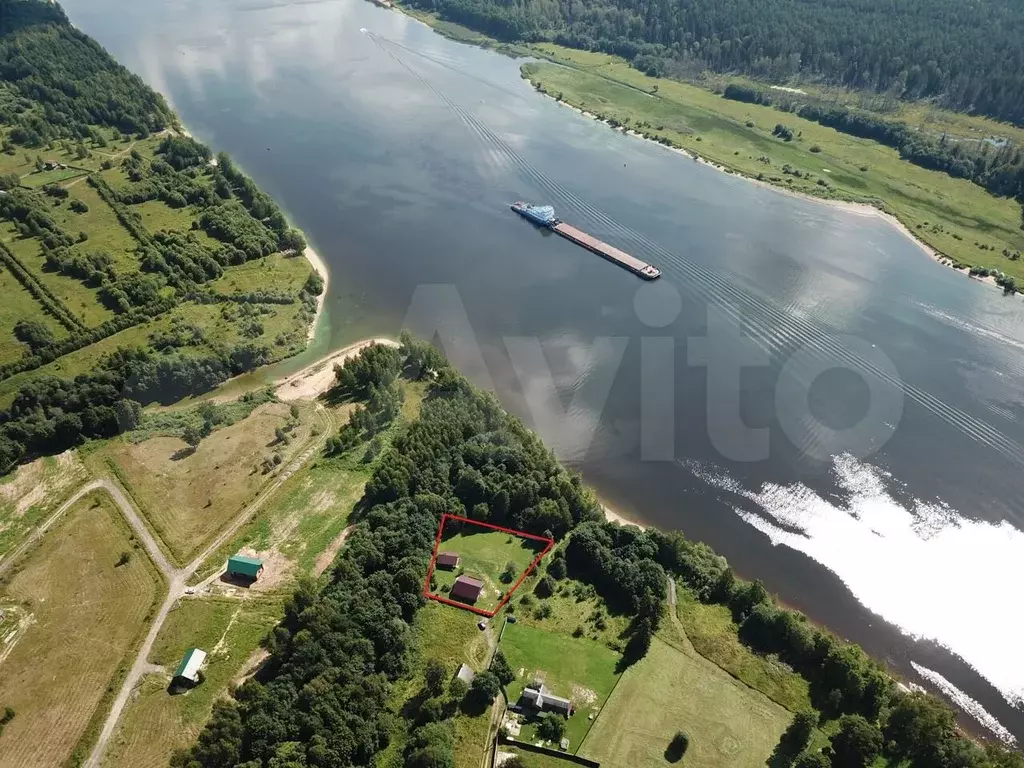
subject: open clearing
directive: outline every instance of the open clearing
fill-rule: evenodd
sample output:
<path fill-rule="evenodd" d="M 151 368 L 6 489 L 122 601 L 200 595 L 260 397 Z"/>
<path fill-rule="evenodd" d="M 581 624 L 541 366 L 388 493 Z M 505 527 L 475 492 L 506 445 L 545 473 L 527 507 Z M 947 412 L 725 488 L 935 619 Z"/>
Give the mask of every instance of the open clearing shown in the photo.
<path fill-rule="evenodd" d="M 29 318 L 37 320 L 50 330 L 56 340 L 63 340 L 68 334 L 65 328 L 50 315 L 44 312 L 41 305 L 21 284 L 7 268 L 0 266 L 0 293 L 4 298 L 0 311 L 0 364 L 8 363 L 20 359 L 27 350 L 27 346 L 17 340 L 13 333 L 14 326 L 19 320 Z"/>
<path fill-rule="evenodd" d="M 17 710 L 17 717 L 4 729 L 1 765 L 23 768 L 59 765 L 67 759 L 99 715 L 106 695 L 116 689 L 117 674 L 127 666 L 126 655 L 140 639 L 146 619 L 161 591 L 160 579 L 142 549 L 135 549 L 127 526 L 106 494 L 92 493 L 73 506 L 60 524 L 45 536 L 6 589 L 2 600 L 19 603 L 31 614 L 31 624 L 0 665 L 0 702 Z M 116 567 L 121 552 L 132 553 L 129 562 Z"/>
<path fill-rule="evenodd" d="M 109 467 L 125 487 L 173 556 L 180 564 L 196 553 L 255 496 L 269 477 L 260 466 L 266 457 L 279 452 L 285 463 L 309 437 L 312 418 L 308 414 L 291 433 L 289 444 L 278 444 L 274 429 L 287 425 L 290 407 L 279 402 L 259 406 L 249 417 L 230 426 L 215 430 L 193 451 L 178 437 L 155 437 L 135 445 L 119 438 L 89 454 L 88 461 Z"/>
<path fill-rule="evenodd" d="M 127 706 L 115 738 L 111 741 L 103 765 L 107 768 L 165 768 L 172 752 L 193 742 L 209 715 L 214 701 L 226 691 L 266 634 L 276 623 L 284 610 L 279 599 L 242 600 L 223 598 L 183 599 L 171 613 L 154 646 L 150 661 L 163 666 L 168 674 L 150 674 L 144 680 L 136 696 Z M 184 694 L 170 695 L 167 690 L 173 670 L 189 647 L 200 647 L 209 653 L 202 684 Z"/>
<path fill-rule="evenodd" d="M 0 481 L 0 558 L 4 557 L 20 543 L 37 526 L 46 520 L 87 478 L 87 471 L 75 452 L 69 451 L 56 456 L 45 457 L 19 467 Z"/>
<path fill-rule="evenodd" d="M 577 638 L 516 623 L 505 626 L 500 646 L 517 678 L 506 687 L 510 704 L 517 701 L 524 687 L 534 681 L 541 681 L 554 694 L 572 699 L 576 712 L 566 723 L 565 735 L 570 739 L 569 751 L 576 752 L 592 724 L 588 717 L 600 712 L 619 677 L 617 669 L 621 655 L 601 644 L 584 638 Z M 531 741 L 532 728 L 528 725 L 523 728 L 521 739 Z"/>
<path fill-rule="evenodd" d="M 727 607 L 720 605 L 707 605 L 699 603 L 685 587 L 680 586 L 677 590 L 678 595 L 677 610 L 683 629 L 696 651 L 745 683 L 793 712 L 811 709 L 808 682 L 782 662 L 756 654 L 740 642 L 737 634 L 738 630 Z"/>
<path fill-rule="evenodd" d="M 629 616 L 610 614 L 604 601 L 598 595 L 592 586 L 570 579 L 557 581 L 555 594 L 541 600 L 534 592 L 536 580 L 528 579 L 513 600 L 517 621 L 521 624 L 538 627 L 547 631 L 571 635 L 582 629 L 582 636 L 599 642 L 619 651 L 625 645 L 622 635 L 629 623 Z M 543 612 L 539 612 L 542 605 L 547 607 Z"/>
<path fill-rule="evenodd" d="M 668 79 L 649 77 L 618 57 L 546 44 L 532 47 L 562 64 L 543 63 L 526 65 L 525 72 L 549 94 L 561 94 L 565 101 L 588 112 L 622 120 L 652 123 L 647 132 L 670 138 L 683 147 L 725 167 L 750 176 L 778 177 L 784 187 L 810 194 L 848 200 L 882 201 L 903 223 L 933 247 L 961 262 L 997 268 L 1020 279 L 1024 277 L 1024 263 L 1003 257 L 1002 250 L 1024 250 L 1024 233 L 1020 228 L 1020 205 L 1010 198 L 997 198 L 971 182 L 922 168 L 901 159 L 898 151 L 866 139 L 859 139 L 771 107 L 728 100 L 704 88 Z M 780 122 L 800 136 L 786 143 L 772 136 L 771 131 Z M 811 181 L 781 174 L 785 164 L 813 176 Z M 989 121 L 990 134 L 1001 134 L 1004 126 Z M 975 242 L 991 246 L 991 250 L 980 251 Z M 828 184 L 831 191 L 817 184 L 818 179 Z M 771 165 L 759 160 L 762 156 L 770 159 Z"/>
<path fill-rule="evenodd" d="M 684 759 L 687 768 L 762 768 L 791 719 L 791 714 L 759 693 L 747 687 L 707 660 L 685 654 L 655 636 L 647 654 L 625 672 L 579 751 L 582 755 L 609 766 L 629 766 L 633 768 L 662 768 L 669 765 L 663 754 L 676 730 L 684 730 L 690 735 L 690 746 Z"/>
<path fill-rule="evenodd" d="M 445 520 L 438 552 L 456 552 L 460 557 L 459 566 L 452 570 L 435 568 L 433 574 L 434 594 L 451 599 L 449 591 L 459 574 L 483 580 L 485 586 L 473 606 L 488 612 L 496 609 L 504 593 L 513 587 L 526 570 L 548 543 L 463 522 L 449 516 Z M 507 564 L 513 565 L 505 575 Z"/>

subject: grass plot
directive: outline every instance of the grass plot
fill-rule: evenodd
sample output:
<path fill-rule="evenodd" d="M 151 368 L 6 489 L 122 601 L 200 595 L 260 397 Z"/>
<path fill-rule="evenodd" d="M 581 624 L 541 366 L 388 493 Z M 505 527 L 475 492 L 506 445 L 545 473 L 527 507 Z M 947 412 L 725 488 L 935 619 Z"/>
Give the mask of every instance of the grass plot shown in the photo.
<path fill-rule="evenodd" d="M 647 654 L 625 672 L 578 753 L 605 765 L 638 768 L 659 768 L 669 765 L 664 753 L 674 734 L 681 729 L 690 736 L 690 745 L 683 762 L 689 768 L 762 768 L 791 719 L 791 713 L 756 691 L 744 685 L 707 660 L 685 654 L 655 637 Z"/>
<path fill-rule="evenodd" d="M 505 625 L 500 647 L 517 678 L 506 687 L 510 704 L 518 701 L 524 687 L 535 681 L 541 682 L 555 695 L 571 699 L 576 711 L 566 724 L 565 734 L 570 740 L 569 751 L 576 752 L 592 724 L 590 715 L 600 713 L 619 677 L 620 654 L 595 641 L 566 635 L 516 623 Z M 520 738 L 525 741 L 533 741 L 533 725 L 527 724 L 523 728 Z"/>
<path fill-rule="evenodd" d="M 45 536 L 5 591 L 0 603 L 16 603 L 29 614 L 23 634 L 7 642 L 0 656 L 0 702 L 15 709 L 18 715 L 6 726 L 0 745 L 0 764 L 25 768 L 61 765 L 70 756 L 98 713 L 108 692 L 115 690 L 119 670 L 128 663 L 126 656 L 139 640 L 147 617 L 161 590 L 156 572 L 142 550 L 134 550 L 127 526 L 105 493 L 93 493 L 73 506 L 62 523 Z M 124 552 L 131 554 L 127 562 L 117 565 Z"/>

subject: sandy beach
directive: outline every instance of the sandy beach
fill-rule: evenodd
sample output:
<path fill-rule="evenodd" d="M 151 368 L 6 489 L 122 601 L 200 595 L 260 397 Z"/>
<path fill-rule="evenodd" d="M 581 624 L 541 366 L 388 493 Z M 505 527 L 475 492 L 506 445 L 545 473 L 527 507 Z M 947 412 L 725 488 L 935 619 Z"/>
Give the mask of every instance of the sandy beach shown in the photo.
<path fill-rule="evenodd" d="M 326 264 L 312 247 L 307 245 L 303 254 L 305 258 L 309 261 L 313 268 L 320 276 L 323 282 L 323 288 L 317 299 L 316 311 L 313 319 L 307 332 L 307 341 L 311 342 L 315 335 L 322 313 L 328 292 L 329 280 L 329 273 Z"/>
<path fill-rule="evenodd" d="M 628 525 L 637 527 L 645 531 L 649 526 L 636 522 L 630 519 L 601 500 L 602 508 L 608 521 L 616 523 L 620 525 Z"/>
<path fill-rule="evenodd" d="M 372 338 L 357 342 L 335 351 L 297 372 L 275 382 L 276 394 L 279 399 L 286 402 L 302 399 L 314 399 L 329 390 L 335 382 L 334 365 L 342 363 L 346 360 L 361 353 L 365 348 L 374 344 L 380 344 L 395 347 L 399 346 L 398 342 L 387 338 Z"/>

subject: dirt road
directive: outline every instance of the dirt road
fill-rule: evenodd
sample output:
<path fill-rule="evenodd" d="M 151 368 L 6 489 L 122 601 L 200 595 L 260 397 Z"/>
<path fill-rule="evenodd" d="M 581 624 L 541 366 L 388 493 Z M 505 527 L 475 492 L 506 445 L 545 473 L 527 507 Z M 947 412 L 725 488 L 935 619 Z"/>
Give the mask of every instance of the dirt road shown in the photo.
<path fill-rule="evenodd" d="M 168 580 L 168 594 L 156 615 L 131 667 L 112 705 L 96 743 L 84 768 L 98 768 L 111 738 L 115 731 L 129 697 L 144 675 L 153 672 L 153 665 L 148 662 L 150 651 L 171 609 L 184 593 L 188 581 L 199 567 L 240 529 L 300 467 L 307 463 L 322 447 L 327 437 L 333 433 L 334 425 L 330 412 L 318 405 L 317 412 L 323 427 L 320 434 L 276 476 L 273 482 L 250 504 L 243 508 L 230 525 L 193 560 L 183 568 L 177 569 L 170 565 L 129 501 L 115 484 L 105 479 L 95 481 L 78 492 L 77 497 L 101 487 L 111 495 L 160 569 Z M 60 508 L 65 509 L 71 505 L 70 501 Z"/>

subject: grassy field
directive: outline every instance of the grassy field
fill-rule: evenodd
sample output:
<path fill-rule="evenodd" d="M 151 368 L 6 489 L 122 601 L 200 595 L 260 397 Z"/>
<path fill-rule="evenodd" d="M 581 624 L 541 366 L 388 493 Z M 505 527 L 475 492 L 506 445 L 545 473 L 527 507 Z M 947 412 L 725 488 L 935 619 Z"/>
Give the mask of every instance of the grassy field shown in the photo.
<path fill-rule="evenodd" d="M 518 677 L 506 687 L 510 704 L 517 701 L 524 687 L 534 681 L 542 681 L 554 694 L 572 699 L 577 712 L 567 721 L 565 734 L 570 740 L 570 752 L 578 750 L 593 721 L 589 720 L 589 715 L 600 713 L 619 677 L 618 666 L 621 656 L 600 643 L 515 623 L 506 626 L 499 646 Z M 533 741 L 533 726 L 524 725 L 520 739 Z"/>
<path fill-rule="evenodd" d="M 127 329 L 86 347 L 67 354 L 44 366 L 0 381 L 0 407 L 7 407 L 18 389 L 24 382 L 42 375 L 50 375 L 71 378 L 92 368 L 100 357 L 120 347 L 140 346 L 145 347 L 154 333 L 168 330 L 176 321 L 199 327 L 205 335 L 206 343 L 183 349 L 182 355 L 206 356 L 223 346 L 230 346 L 242 340 L 258 342 L 268 346 L 274 359 L 282 358 L 300 350 L 305 344 L 305 324 L 301 317 L 301 305 L 259 305 L 267 308 L 267 314 L 259 315 L 257 320 L 263 327 L 263 333 L 251 339 L 242 335 L 238 319 L 242 311 L 236 305 L 184 304 L 152 320 Z M 287 343 L 280 345 L 276 343 L 280 335 L 288 335 Z M 0 327 L 0 334 L 10 332 Z"/>
<path fill-rule="evenodd" d="M 22 466 L 0 480 L 0 557 L 4 556 L 20 543 L 35 527 L 47 519 L 60 505 L 68 497 L 87 480 L 88 473 L 75 452 L 69 451 L 56 456 L 41 458 Z"/>
<path fill-rule="evenodd" d="M 1024 232 L 1020 228 L 1021 206 L 1012 200 L 996 198 L 972 183 L 922 168 L 900 159 L 897 151 L 868 140 L 858 139 L 773 108 L 727 100 L 704 88 L 672 80 L 650 78 L 617 57 L 545 44 L 536 47 L 537 52 L 555 61 L 524 65 L 524 74 L 544 91 L 591 113 L 623 121 L 651 123 L 644 131 L 667 138 L 683 148 L 737 172 L 814 196 L 874 203 L 891 212 L 932 247 L 962 263 L 994 267 L 1024 279 L 1024 263 L 1004 258 L 1002 250 L 1024 250 Z M 790 143 L 777 139 L 770 134 L 776 123 L 786 124 L 798 137 Z M 810 176 L 810 180 L 781 173 L 785 164 Z M 999 134 L 1000 124 L 991 123 L 991 133 Z M 978 244 L 988 245 L 992 250 L 981 250 Z"/>
<path fill-rule="evenodd" d="M 502 746 L 498 749 L 500 753 L 506 753 L 516 755 L 521 759 L 526 768 L 570 768 L 573 764 L 561 759 L 550 756 Z"/>
<path fill-rule="evenodd" d="M 103 764 L 107 768 L 164 768 L 174 750 L 188 745 L 193 741 L 208 717 L 214 701 L 237 679 L 242 668 L 258 648 L 261 640 L 283 615 L 283 605 L 279 599 L 244 600 L 221 598 L 204 598 L 181 601 L 170 615 L 153 648 L 149 661 L 166 667 L 167 675 L 153 674 L 145 678 L 136 697 L 128 704 L 115 737 L 111 742 Z M 169 675 L 189 647 L 200 647 L 208 652 L 204 683 L 185 693 L 173 695 L 168 693 Z"/>
<path fill-rule="evenodd" d="M 99 473 L 113 472 L 132 496 L 173 557 L 180 562 L 187 561 L 251 500 L 268 479 L 261 465 L 268 456 L 279 453 L 285 463 L 309 437 L 312 420 L 309 415 L 291 432 L 289 444 L 278 444 L 274 429 L 285 427 L 289 420 L 289 406 L 274 402 L 257 408 L 249 417 L 230 426 L 215 430 L 193 451 L 178 437 L 156 437 L 134 444 L 123 437 L 110 441 L 87 454 L 85 461 Z"/>
<path fill-rule="evenodd" d="M 683 762 L 688 768 L 762 768 L 791 719 L 789 712 L 736 680 L 710 662 L 681 652 L 656 637 L 645 657 L 625 672 L 578 753 L 608 766 L 629 766 L 633 768 L 660 768 L 669 765 L 664 754 L 674 733 L 683 729 L 690 737 L 690 745 Z"/>
<path fill-rule="evenodd" d="M 35 299 L 7 269 L 0 265 L 0 293 L 4 298 L 0 311 L 0 365 L 21 358 L 27 349 L 26 345 L 16 339 L 12 330 L 19 319 L 31 318 L 40 322 L 50 330 L 56 340 L 63 340 L 68 334 L 64 327 L 51 316 L 43 311 L 42 307 Z"/>
<path fill-rule="evenodd" d="M 615 650 L 620 650 L 624 645 L 622 634 L 629 622 L 629 617 L 610 614 L 605 603 L 591 586 L 568 579 L 559 582 L 555 594 L 542 600 L 532 592 L 536 582 L 528 579 L 513 602 L 518 623 L 568 635 L 581 631 L 583 636 L 606 645 Z M 547 607 L 541 611 L 542 604 Z"/>
<path fill-rule="evenodd" d="M 0 701 L 16 709 L 18 715 L 4 730 L 2 764 L 22 767 L 59 765 L 71 755 L 81 739 L 87 749 L 85 734 L 98 727 L 103 703 L 116 689 L 118 676 L 126 669 L 128 652 L 140 641 L 146 620 L 163 588 L 143 549 L 135 549 L 129 530 L 107 496 L 98 493 L 84 498 L 69 511 L 63 522 L 42 540 L 4 591 L 2 601 L 17 603 L 32 615 L 25 632 L 19 639 L 5 647 L 0 672 Z M 116 566 L 121 552 L 134 553 L 126 564 Z"/>
<path fill-rule="evenodd" d="M 228 269 L 223 276 L 210 284 L 215 291 L 227 294 L 264 290 L 296 294 L 303 286 L 310 274 L 310 264 L 305 258 L 276 254 Z"/>
<path fill-rule="evenodd" d="M 466 575 L 483 580 L 485 586 L 474 606 L 486 610 L 495 609 L 505 591 L 511 588 L 544 547 L 546 543 L 455 521 L 448 519 L 438 551 L 458 553 L 461 559 L 458 569 L 452 570 L 434 569 L 435 594 L 447 596 L 451 586 L 459 575 Z M 513 565 L 514 576 L 502 578 L 508 563 Z"/>
<path fill-rule="evenodd" d="M 88 327 L 93 327 L 113 317 L 113 312 L 102 305 L 99 300 L 97 289 L 88 287 L 79 280 L 53 272 L 45 271 L 41 243 L 35 238 L 22 238 L 10 222 L 0 222 L 0 239 L 38 281 L 52 292 L 68 309 L 77 318 Z M 9 333 L 9 329 L 3 328 L 0 332 Z M 44 312 L 40 306 L 39 313 Z"/>
<path fill-rule="evenodd" d="M 811 709 L 807 681 L 782 662 L 756 654 L 741 643 L 737 635 L 738 629 L 728 609 L 720 605 L 700 604 L 684 586 L 677 590 L 677 613 L 688 638 L 696 651 L 745 683 L 791 711 Z"/>

